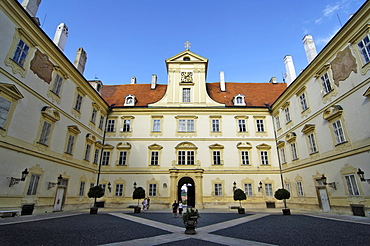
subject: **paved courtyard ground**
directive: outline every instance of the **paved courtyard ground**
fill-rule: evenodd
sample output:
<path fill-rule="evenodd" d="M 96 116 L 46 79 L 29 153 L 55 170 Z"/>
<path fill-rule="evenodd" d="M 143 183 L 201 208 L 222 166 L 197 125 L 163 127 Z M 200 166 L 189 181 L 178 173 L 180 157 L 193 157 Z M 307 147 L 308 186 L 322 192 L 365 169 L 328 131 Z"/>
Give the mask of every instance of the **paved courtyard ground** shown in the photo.
<path fill-rule="evenodd" d="M 11 245 L 175 245 L 179 246 L 186 245 L 314 245 L 370 245 L 370 218 L 338 215 L 326 213 L 294 213 L 290 216 L 284 216 L 278 212 L 260 211 L 248 212 L 244 215 L 240 215 L 234 210 L 225 211 L 209 210 L 200 210 L 201 217 L 198 221 L 197 235 L 186 235 L 184 226 L 181 218 L 174 218 L 170 211 L 156 210 L 151 210 L 135 215 L 132 210 L 118 211 L 100 209 L 98 215 L 90 215 L 88 211 L 70 212 L 25 216 L 13 218 L 0 218 L 0 245 L 4 246 Z"/>

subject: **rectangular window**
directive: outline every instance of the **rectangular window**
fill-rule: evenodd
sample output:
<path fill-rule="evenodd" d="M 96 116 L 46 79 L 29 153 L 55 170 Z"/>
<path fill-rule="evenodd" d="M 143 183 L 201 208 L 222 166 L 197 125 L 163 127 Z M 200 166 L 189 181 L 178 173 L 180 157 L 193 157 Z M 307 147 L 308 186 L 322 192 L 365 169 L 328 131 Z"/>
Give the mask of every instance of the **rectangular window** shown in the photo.
<path fill-rule="evenodd" d="M 92 145 L 88 144 L 86 146 L 85 156 L 84 160 L 89 161 L 90 154 L 91 150 L 91 146 Z"/>
<path fill-rule="evenodd" d="M 291 191 L 290 187 L 290 183 L 285 183 L 285 189 L 289 191 L 290 192 Z"/>
<path fill-rule="evenodd" d="M 73 135 L 69 135 L 68 140 L 66 151 L 66 153 L 71 154 L 72 154 L 74 142 L 75 137 Z"/>
<path fill-rule="evenodd" d="M 178 151 L 178 165 L 194 165 L 194 151 Z"/>
<path fill-rule="evenodd" d="M 264 165 L 269 165 L 268 158 L 268 151 L 262 151 L 260 152 L 261 158 L 261 164 Z"/>
<path fill-rule="evenodd" d="M 38 185 L 40 177 L 40 175 L 38 175 L 32 174 L 30 180 L 29 187 L 28 185 L 27 195 L 36 195 Z"/>
<path fill-rule="evenodd" d="M 296 143 L 291 143 L 292 158 L 294 160 L 298 159 L 298 157 L 296 147 Z"/>
<path fill-rule="evenodd" d="M 213 151 L 213 165 L 219 165 L 223 164 L 221 162 L 221 152 L 219 151 Z"/>
<path fill-rule="evenodd" d="M 365 38 L 358 43 L 358 47 L 362 57 L 364 64 L 370 62 L 370 39 L 368 34 Z"/>
<path fill-rule="evenodd" d="M 220 132 L 219 121 L 218 119 L 212 119 L 212 132 Z"/>
<path fill-rule="evenodd" d="M 16 48 L 15 52 L 12 59 L 14 61 L 19 65 L 22 67 L 23 67 L 25 61 L 29 50 L 29 46 L 25 44 L 23 40 L 19 39 L 19 41 Z"/>
<path fill-rule="evenodd" d="M 4 128 L 6 120 L 7 120 L 8 114 L 10 110 L 11 104 L 11 102 L 7 100 L 2 97 L 0 97 L 0 128 Z"/>
<path fill-rule="evenodd" d="M 80 113 L 82 102 L 82 96 L 79 94 L 77 94 L 77 96 L 75 106 L 75 110 L 79 111 Z"/>
<path fill-rule="evenodd" d="M 249 184 L 244 184 L 244 189 L 246 196 L 253 196 L 252 185 L 253 184 L 247 183 Z"/>
<path fill-rule="evenodd" d="M 99 151 L 99 149 L 95 149 L 93 163 L 96 164 L 98 163 Z"/>
<path fill-rule="evenodd" d="M 156 195 L 157 189 L 157 184 L 149 184 L 149 196 L 156 196 L 157 194 Z"/>
<path fill-rule="evenodd" d="M 336 139 L 336 143 L 339 144 L 345 142 L 346 142 L 346 140 L 344 134 L 344 133 L 341 122 L 342 121 L 338 120 L 333 123 L 332 123 L 334 134 Z"/>
<path fill-rule="evenodd" d="M 359 190 L 357 183 L 356 178 L 354 174 L 349 174 L 351 175 L 346 175 L 344 176 L 345 178 L 348 191 L 349 195 L 352 196 L 358 196 L 360 195 Z"/>
<path fill-rule="evenodd" d="M 273 196 L 273 193 L 272 184 L 269 184 L 268 183 L 264 184 L 265 186 L 265 195 L 268 196 Z"/>
<path fill-rule="evenodd" d="M 115 130 L 115 120 L 108 120 L 107 128 L 107 132 L 114 132 Z"/>
<path fill-rule="evenodd" d="M 85 182 L 80 182 L 79 196 L 84 196 L 85 184 Z"/>
<path fill-rule="evenodd" d="M 289 123 L 291 121 L 289 109 L 288 107 L 284 109 L 286 119 L 286 123 Z"/>
<path fill-rule="evenodd" d="M 159 156 L 159 152 L 157 151 L 152 151 L 151 154 L 151 158 L 150 165 L 159 165 L 159 158 L 158 160 Z"/>
<path fill-rule="evenodd" d="M 92 111 L 91 122 L 95 124 L 96 119 L 97 111 L 94 107 Z"/>
<path fill-rule="evenodd" d="M 308 140 L 310 148 L 310 153 L 313 154 L 311 153 L 316 153 L 317 151 L 316 143 L 315 141 L 314 134 L 312 133 L 307 136 L 308 138 Z"/>
<path fill-rule="evenodd" d="M 257 132 L 264 132 L 264 121 L 260 119 L 258 119 L 257 121 L 256 119 L 257 127 Z"/>
<path fill-rule="evenodd" d="M 154 119 L 153 122 L 153 132 L 160 132 L 160 126 L 161 120 L 159 119 Z"/>
<path fill-rule="evenodd" d="M 247 151 L 241 151 L 242 163 L 242 165 L 248 165 L 250 164 L 249 159 L 249 152 Z"/>
<path fill-rule="evenodd" d="M 281 162 L 284 163 L 286 163 L 285 149 L 283 148 L 281 148 L 280 151 Z"/>
<path fill-rule="evenodd" d="M 275 117 L 276 125 L 277 129 L 280 129 L 281 127 L 280 121 L 280 117 L 278 116 Z"/>
<path fill-rule="evenodd" d="M 52 124 L 46 121 L 44 121 L 43 124 L 40 136 L 39 143 L 47 145 L 48 143 L 49 136 L 50 134 L 51 128 Z"/>
<path fill-rule="evenodd" d="M 90 188 L 94 187 L 94 183 L 90 183 Z"/>
<path fill-rule="evenodd" d="M 302 183 L 303 182 L 299 181 L 297 183 L 298 196 L 304 196 L 303 187 Z"/>
<path fill-rule="evenodd" d="M 192 101 L 190 99 L 190 88 L 183 88 L 183 102 L 188 102 Z"/>
<path fill-rule="evenodd" d="M 127 165 L 126 161 L 127 159 L 127 151 L 120 151 L 119 160 L 118 165 Z"/>
<path fill-rule="evenodd" d="M 187 119 L 187 132 L 194 132 L 194 120 L 193 119 L 189 119 L 188 121 Z"/>
<path fill-rule="evenodd" d="M 238 126 L 239 132 L 246 132 L 246 124 L 245 119 L 238 119 Z"/>
<path fill-rule="evenodd" d="M 178 122 L 178 131 L 181 132 L 194 132 L 194 120 L 192 119 L 187 120 L 183 119 L 179 119 Z"/>
<path fill-rule="evenodd" d="M 110 151 L 103 151 L 102 161 L 102 165 L 109 165 L 110 153 Z"/>
<path fill-rule="evenodd" d="M 303 93 L 299 96 L 301 105 L 302 112 L 306 110 L 307 108 L 308 110 L 308 107 L 305 93 Z"/>
<path fill-rule="evenodd" d="M 217 183 L 219 184 L 214 184 L 214 192 L 215 196 L 222 196 L 222 184 Z"/>
<path fill-rule="evenodd" d="M 104 120 L 104 116 L 101 116 L 100 118 L 99 125 L 99 129 L 103 129 Z"/>
<path fill-rule="evenodd" d="M 123 186 L 125 185 L 121 184 L 116 184 L 116 187 L 115 196 L 120 197 L 124 196 L 123 195 Z"/>
<path fill-rule="evenodd" d="M 324 93 L 324 94 L 328 94 L 329 92 L 333 90 L 333 88 L 332 87 L 327 73 L 325 73 L 325 74 L 321 76 L 321 81 Z"/>
<path fill-rule="evenodd" d="M 103 197 L 105 194 L 106 188 L 106 184 L 99 184 L 99 186 L 103 189 L 104 193 Z"/>
<path fill-rule="evenodd" d="M 131 129 L 130 125 L 131 127 L 131 121 L 130 119 L 126 119 L 124 120 L 123 121 L 123 126 L 122 131 L 125 132 L 130 132 Z"/>
<path fill-rule="evenodd" d="M 61 87 L 62 85 L 62 77 L 61 77 L 57 74 L 54 81 L 53 86 L 51 91 L 55 94 L 59 96 Z"/>

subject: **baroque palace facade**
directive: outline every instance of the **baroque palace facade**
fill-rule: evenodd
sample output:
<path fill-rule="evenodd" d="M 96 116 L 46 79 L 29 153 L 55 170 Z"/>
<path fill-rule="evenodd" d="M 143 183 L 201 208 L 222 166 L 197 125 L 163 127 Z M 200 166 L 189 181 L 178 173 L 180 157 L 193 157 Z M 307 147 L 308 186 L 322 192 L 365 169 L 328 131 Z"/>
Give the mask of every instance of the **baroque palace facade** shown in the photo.
<path fill-rule="evenodd" d="M 131 197 L 135 184 L 144 188 L 153 208 L 168 208 L 173 201 L 181 199 L 181 187 L 187 186 L 187 204 L 199 208 L 227 208 L 237 204 L 233 199 L 233 188 L 241 188 L 247 193 L 247 200 L 242 203 L 247 208 L 283 206 L 273 195 L 276 189 L 284 187 L 292 193 L 287 203 L 290 208 L 314 209 L 369 216 L 370 202 L 370 77 L 370 1 L 366 2 L 332 39 L 318 55 L 314 51 L 314 44 L 308 35 L 304 39 L 309 65 L 296 77 L 289 56 L 285 57 L 287 72 L 287 83 L 277 83 L 273 77 L 269 83 L 225 83 L 224 74 L 220 72 L 220 82 L 206 83 L 208 60 L 188 49 L 166 60 L 168 79 L 167 85 L 157 84 L 156 75 L 149 84 L 136 84 L 136 79 L 125 85 L 104 85 L 99 81 L 87 81 L 83 75 L 87 53 L 80 47 L 73 64 L 64 56 L 63 50 L 69 29 L 63 24 L 59 25 L 53 41 L 42 31 L 36 16 L 39 0 L 24 0 L 21 4 L 14 0 L 5 0 L 0 2 L 0 161 L 0 210 L 19 210 L 31 206 L 35 213 L 89 208 L 94 201 L 86 196 L 89 188 L 98 184 L 104 188 L 106 194 L 98 200 L 104 202 L 106 207 L 125 208 L 135 203 Z"/>

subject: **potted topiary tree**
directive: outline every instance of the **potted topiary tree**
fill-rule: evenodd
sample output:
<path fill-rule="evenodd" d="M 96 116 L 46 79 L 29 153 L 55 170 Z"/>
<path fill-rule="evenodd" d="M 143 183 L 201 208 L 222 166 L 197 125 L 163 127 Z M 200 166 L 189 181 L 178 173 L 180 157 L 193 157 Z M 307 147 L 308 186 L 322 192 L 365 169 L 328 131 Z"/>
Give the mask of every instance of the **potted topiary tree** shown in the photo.
<path fill-rule="evenodd" d="M 192 208 L 187 208 L 187 211 L 182 215 L 183 222 L 186 228 L 185 234 L 189 234 L 192 235 L 196 234 L 195 227 L 196 227 L 198 223 L 197 221 L 200 217 L 199 213 L 197 209 L 195 210 Z"/>
<path fill-rule="evenodd" d="M 140 213 L 141 209 L 141 207 L 139 205 L 139 200 L 144 198 L 146 197 L 145 190 L 141 187 L 137 187 L 139 188 L 135 188 L 133 192 L 133 196 L 132 196 L 134 200 L 137 199 L 138 199 L 138 203 L 137 207 L 134 208 L 134 213 Z"/>
<path fill-rule="evenodd" d="M 246 209 L 242 208 L 241 204 L 241 200 L 246 200 L 246 196 L 245 192 L 238 188 L 234 190 L 234 199 L 235 201 L 239 201 L 240 205 L 238 209 L 238 213 L 241 214 L 245 214 L 245 210 Z"/>
<path fill-rule="evenodd" d="M 98 210 L 98 207 L 96 205 L 96 199 L 102 197 L 104 194 L 104 189 L 99 186 L 93 186 L 95 187 L 91 187 L 88 193 L 88 197 L 90 198 L 94 198 L 94 205 L 91 209 L 90 207 L 90 214 L 97 214 Z"/>
<path fill-rule="evenodd" d="M 290 215 L 290 209 L 288 209 L 286 203 L 286 199 L 289 199 L 290 197 L 290 192 L 287 190 L 282 188 L 275 191 L 274 197 L 279 200 L 283 200 L 284 205 L 284 209 L 282 209 L 283 213 L 283 215 Z"/>

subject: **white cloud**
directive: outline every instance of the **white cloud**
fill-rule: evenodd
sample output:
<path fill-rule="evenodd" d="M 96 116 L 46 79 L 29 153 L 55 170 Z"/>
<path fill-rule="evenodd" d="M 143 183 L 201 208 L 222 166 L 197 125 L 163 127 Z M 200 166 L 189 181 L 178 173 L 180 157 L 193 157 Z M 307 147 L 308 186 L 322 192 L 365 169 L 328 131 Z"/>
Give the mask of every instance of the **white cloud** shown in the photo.
<path fill-rule="evenodd" d="M 331 40 L 340 29 L 340 27 L 335 27 L 335 28 L 329 35 L 325 37 L 321 37 L 315 38 L 315 42 L 317 45 L 324 46 Z"/>
<path fill-rule="evenodd" d="M 347 0 L 341 0 L 332 5 L 327 5 L 322 12 L 323 12 L 322 16 L 319 18 L 315 20 L 315 24 L 321 24 L 324 18 L 330 18 L 337 12 L 341 9 L 346 7 L 347 3 L 346 5 Z"/>

